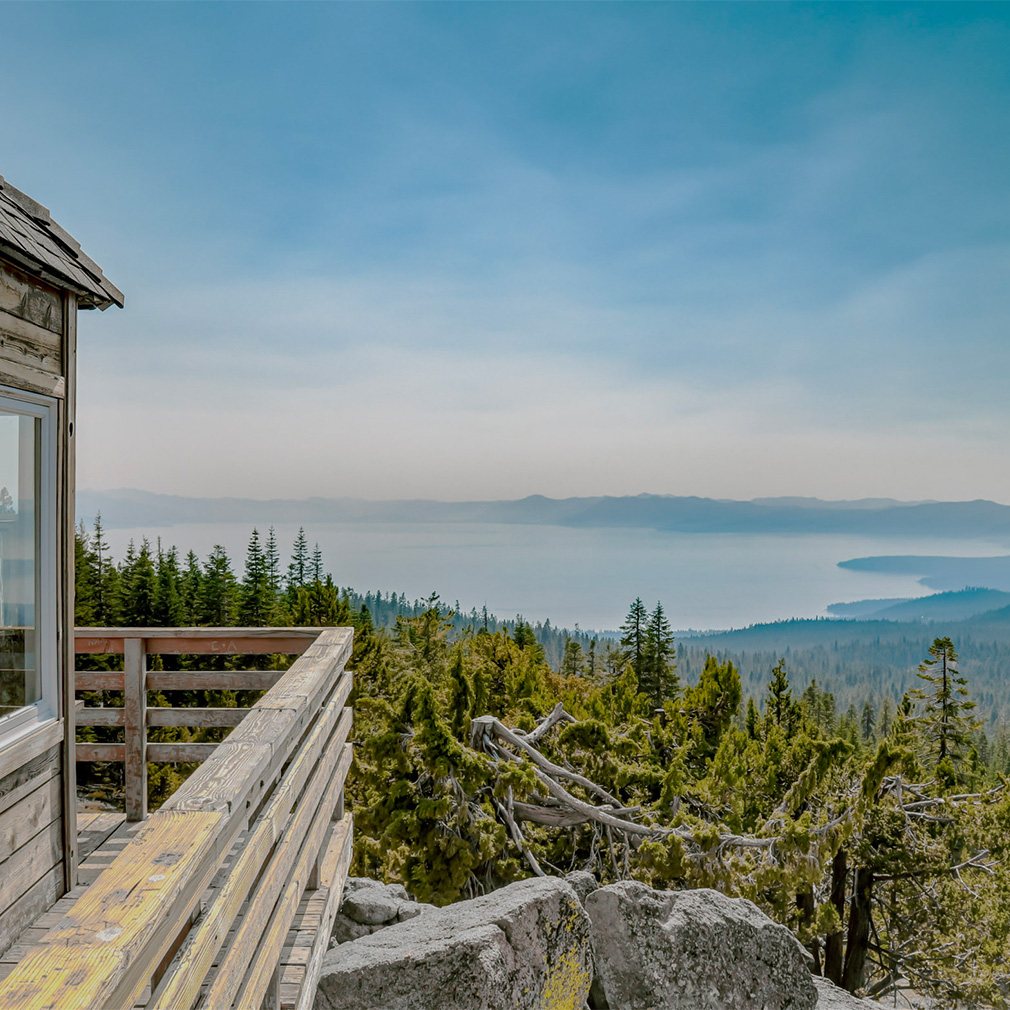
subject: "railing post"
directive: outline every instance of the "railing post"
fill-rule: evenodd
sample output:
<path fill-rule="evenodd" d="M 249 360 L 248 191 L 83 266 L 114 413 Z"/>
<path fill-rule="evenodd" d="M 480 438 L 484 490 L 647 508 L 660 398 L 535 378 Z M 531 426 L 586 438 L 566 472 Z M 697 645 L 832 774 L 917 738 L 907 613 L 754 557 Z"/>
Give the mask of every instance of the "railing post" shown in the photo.
<path fill-rule="evenodd" d="M 128 822 L 145 820 L 147 813 L 147 752 L 146 701 L 146 641 L 139 638 L 124 638 L 125 774 L 126 814 Z"/>

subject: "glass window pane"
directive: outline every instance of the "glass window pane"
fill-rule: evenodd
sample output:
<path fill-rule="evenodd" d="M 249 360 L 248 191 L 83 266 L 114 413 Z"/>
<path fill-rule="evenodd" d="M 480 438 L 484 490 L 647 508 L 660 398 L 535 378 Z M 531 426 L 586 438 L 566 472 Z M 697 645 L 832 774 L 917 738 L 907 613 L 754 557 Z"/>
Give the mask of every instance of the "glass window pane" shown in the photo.
<path fill-rule="evenodd" d="M 39 495 L 41 422 L 38 418 L 20 415 L 0 408 L 0 718 L 42 698 L 38 654 L 39 632 Z"/>

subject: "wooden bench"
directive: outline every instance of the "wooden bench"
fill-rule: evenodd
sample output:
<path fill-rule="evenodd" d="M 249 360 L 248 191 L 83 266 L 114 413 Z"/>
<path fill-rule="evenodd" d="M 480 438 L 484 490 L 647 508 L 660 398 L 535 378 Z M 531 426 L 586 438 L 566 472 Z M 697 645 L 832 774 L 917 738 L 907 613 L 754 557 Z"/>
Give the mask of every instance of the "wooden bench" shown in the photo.
<path fill-rule="evenodd" d="M 352 818 L 343 808 L 343 786 L 351 761 L 350 673 L 343 669 L 351 650 L 351 629 L 325 629 L 188 780 L 136 833 L 59 921 L 27 950 L 23 959 L 0 985 L 0 1008 L 31 1010 L 130 1010 L 149 992 L 146 1005 L 157 1010 L 190 1010 L 195 1004 L 215 1010 L 281 1007 L 281 984 L 288 990 L 286 1004 L 309 1008 L 351 857 Z M 297 965 L 291 963 L 291 934 L 301 941 Z M 311 944 L 303 924 L 319 923 Z"/>

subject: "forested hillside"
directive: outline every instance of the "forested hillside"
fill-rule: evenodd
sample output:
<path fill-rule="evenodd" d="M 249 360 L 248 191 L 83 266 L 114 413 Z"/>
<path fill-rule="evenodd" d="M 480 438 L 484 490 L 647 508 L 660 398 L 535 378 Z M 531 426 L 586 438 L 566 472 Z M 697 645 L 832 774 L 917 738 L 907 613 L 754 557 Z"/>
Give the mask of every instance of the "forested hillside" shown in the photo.
<path fill-rule="evenodd" d="M 100 527 L 78 537 L 79 624 L 352 624 L 355 629 L 355 761 L 347 790 L 356 825 L 354 872 L 402 882 L 421 899 L 444 904 L 531 874 L 589 868 L 603 881 L 630 877 L 663 887 L 709 886 L 750 898 L 796 932 L 821 972 L 851 990 L 883 994 L 908 984 L 942 998 L 1008 1006 L 1010 926 L 1004 911 L 1010 901 L 1010 808 L 1005 741 L 987 738 L 976 719 L 972 685 L 960 671 L 955 643 L 938 635 L 911 658 L 917 687 L 895 701 L 870 689 L 844 712 L 830 691 L 792 681 L 789 658 L 743 680 L 736 662 L 710 655 L 685 671 L 663 608 L 633 601 L 618 644 L 568 641 L 557 663 L 550 664 L 533 628 L 521 619 L 504 625 L 480 615 L 452 616 L 434 597 L 418 606 L 390 597 L 340 591 L 302 534 L 285 566 L 272 535 L 252 534 L 241 577 L 219 547 L 203 560 L 142 542 L 117 564 L 109 558 Z M 151 766 L 152 802 L 158 802 L 187 771 L 184 766 Z M 227 692 L 193 692 L 173 703 L 227 706 L 253 701 Z M 110 786 L 102 768 L 81 768 L 84 784 Z M 399 613 L 391 630 L 376 626 L 368 602 L 378 612 Z M 162 729 L 152 732 L 220 734 L 221 730 Z M 154 661 L 186 663 L 188 657 L 162 657 Z"/>

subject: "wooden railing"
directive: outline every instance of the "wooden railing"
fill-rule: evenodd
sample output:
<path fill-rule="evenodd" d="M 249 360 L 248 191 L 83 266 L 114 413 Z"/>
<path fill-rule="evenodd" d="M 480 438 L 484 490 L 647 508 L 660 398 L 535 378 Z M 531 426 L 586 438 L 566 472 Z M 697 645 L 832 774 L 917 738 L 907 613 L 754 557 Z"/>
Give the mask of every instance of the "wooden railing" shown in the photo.
<path fill-rule="evenodd" d="M 76 725 L 124 727 L 124 743 L 76 743 L 76 760 L 121 762 L 125 763 L 125 807 L 128 820 L 139 821 L 147 816 L 147 762 L 201 762 L 214 753 L 217 743 L 148 743 L 148 726 L 235 727 L 251 710 L 242 708 L 147 707 L 147 691 L 234 690 L 268 690 L 283 677 L 283 671 L 240 670 L 220 671 L 147 670 L 148 655 L 220 655 L 301 654 L 317 639 L 320 628 L 115 628 L 78 628 L 75 649 L 78 654 L 123 654 L 123 671 L 75 671 L 76 690 L 123 692 L 123 706 L 77 708 Z"/>
<path fill-rule="evenodd" d="M 127 696 L 123 726 L 147 727 L 142 711 L 144 691 L 156 681 L 153 671 L 137 678 L 145 653 L 250 652 L 253 639 L 270 652 L 288 651 L 295 636 L 308 647 L 168 801 L 148 818 L 104 872 L 86 888 L 62 919 L 39 939 L 0 986 L 0 1005 L 6 1010 L 131 1009 L 140 1001 L 153 1010 L 190 1010 L 199 1000 L 201 1009 L 280 1007 L 279 970 L 282 950 L 301 903 L 311 895 L 319 914 L 294 1007 L 308 1010 L 351 857 L 352 820 L 343 803 L 343 786 L 351 761 L 350 673 L 343 670 L 351 649 L 351 629 L 286 629 L 275 639 L 264 631 L 118 629 L 114 632 L 84 633 L 86 648 L 96 653 L 123 650 L 129 664 L 121 686 Z M 137 742 L 122 745 L 125 760 Z"/>

